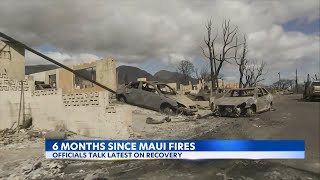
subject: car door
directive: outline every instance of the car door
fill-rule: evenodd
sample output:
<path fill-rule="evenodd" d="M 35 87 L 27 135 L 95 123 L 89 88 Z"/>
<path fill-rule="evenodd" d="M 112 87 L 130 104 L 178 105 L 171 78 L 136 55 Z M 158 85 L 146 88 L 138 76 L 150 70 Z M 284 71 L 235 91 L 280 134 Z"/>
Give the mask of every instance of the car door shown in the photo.
<path fill-rule="evenodd" d="M 143 82 L 142 85 L 142 96 L 141 101 L 143 102 L 143 106 L 147 108 L 155 110 L 159 110 L 160 108 L 161 102 L 162 104 L 162 99 L 160 95 L 161 95 L 156 86 L 147 82 Z"/>
<path fill-rule="evenodd" d="M 140 86 L 141 82 L 134 82 L 129 85 L 131 86 L 126 87 L 125 90 L 124 94 L 128 103 L 131 104 L 138 105 L 140 106 L 144 104 L 141 101 L 142 96 L 141 91 L 141 90 Z"/>
<path fill-rule="evenodd" d="M 269 106 L 272 102 L 273 101 L 273 97 L 265 88 L 261 88 L 265 96 L 266 96 L 267 108 L 269 108 Z"/>
<path fill-rule="evenodd" d="M 268 107 L 267 98 L 267 94 L 264 94 L 263 90 L 261 88 L 257 88 L 257 112 L 263 111 L 267 109 Z"/>

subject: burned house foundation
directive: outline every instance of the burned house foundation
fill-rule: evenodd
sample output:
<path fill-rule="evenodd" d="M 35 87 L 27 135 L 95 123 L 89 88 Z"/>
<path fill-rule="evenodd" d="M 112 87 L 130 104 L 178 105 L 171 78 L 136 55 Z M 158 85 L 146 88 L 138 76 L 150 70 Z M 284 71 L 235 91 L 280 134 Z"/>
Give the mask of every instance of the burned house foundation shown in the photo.
<path fill-rule="evenodd" d="M 114 139 L 126 139 L 130 138 L 132 131 L 132 111 L 130 106 L 122 104 L 114 104 L 110 103 L 110 99 L 112 92 L 116 90 L 116 68 L 115 61 L 109 58 L 91 62 L 74 65 L 67 67 L 20 43 L 11 38 L 6 36 L 6 38 L 12 41 L 1 41 L 0 72 L 0 130 L 20 128 L 32 122 L 33 128 L 41 130 L 66 130 L 80 135 L 97 138 Z M 26 49 L 62 67 L 53 70 L 40 72 L 35 74 L 25 75 L 25 49 Z"/>

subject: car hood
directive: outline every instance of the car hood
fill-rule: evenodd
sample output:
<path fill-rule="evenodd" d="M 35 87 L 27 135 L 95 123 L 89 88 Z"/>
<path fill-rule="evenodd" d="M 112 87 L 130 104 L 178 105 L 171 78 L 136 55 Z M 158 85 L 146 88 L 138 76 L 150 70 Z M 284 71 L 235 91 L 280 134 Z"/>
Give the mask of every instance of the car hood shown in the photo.
<path fill-rule="evenodd" d="M 216 99 L 215 102 L 216 105 L 239 105 L 243 103 L 247 103 L 249 101 L 254 101 L 254 98 L 252 97 L 221 97 L 223 98 Z"/>
<path fill-rule="evenodd" d="M 315 91 L 320 91 L 320 86 L 313 86 Z"/>
<path fill-rule="evenodd" d="M 196 105 L 192 100 L 187 97 L 183 95 L 164 95 L 167 97 L 177 102 L 186 106 L 187 107 L 192 106 L 196 106 Z"/>

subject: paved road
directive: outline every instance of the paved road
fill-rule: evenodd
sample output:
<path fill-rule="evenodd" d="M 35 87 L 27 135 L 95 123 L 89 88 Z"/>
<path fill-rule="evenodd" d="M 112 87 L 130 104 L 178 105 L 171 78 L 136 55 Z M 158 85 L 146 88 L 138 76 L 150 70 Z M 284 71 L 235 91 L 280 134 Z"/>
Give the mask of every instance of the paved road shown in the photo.
<path fill-rule="evenodd" d="M 306 143 L 306 160 L 285 160 L 281 161 L 277 160 L 207 160 L 195 161 L 174 160 L 142 161 L 114 162 L 115 168 L 108 168 L 110 179 L 121 179 L 182 179 L 186 180 L 190 179 L 220 179 L 224 180 L 231 179 L 250 180 L 255 179 L 259 180 L 268 179 L 304 179 L 313 180 L 320 179 L 320 102 L 307 102 L 301 101 L 301 96 L 293 95 L 283 96 L 275 96 L 274 105 L 275 110 L 255 115 L 254 117 L 249 118 L 245 117 L 241 118 L 210 118 L 205 120 L 214 122 L 223 121 L 223 125 L 219 126 L 214 130 L 198 138 L 201 139 L 303 139 Z M 109 162 L 97 162 L 95 163 L 81 163 L 76 165 L 72 172 L 66 172 L 66 177 L 73 177 L 73 173 L 77 172 L 81 169 L 86 169 L 86 171 L 95 171 L 107 166 Z M 125 171 L 118 172 L 117 164 L 125 166 Z M 79 177 L 84 175 L 79 174 Z"/>
<path fill-rule="evenodd" d="M 274 104 L 275 111 L 264 113 L 257 115 L 258 119 L 255 124 L 251 124 L 251 126 L 256 124 L 259 128 L 254 128 L 250 127 L 250 123 L 243 123 L 241 128 L 246 129 L 252 133 L 249 136 L 249 138 L 256 139 L 300 139 L 305 140 L 306 158 L 305 160 L 301 160 L 295 161 L 291 160 L 287 161 L 283 161 L 283 163 L 291 165 L 294 167 L 320 173 L 320 101 L 312 102 L 307 102 L 302 100 L 300 95 L 280 95 L 275 97 Z"/>
<path fill-rule="evenodd" d="M 148 167 L 141 170 L 123 175 L 122 178 L 133 177 L 139 177 L 142 179 L 152 179 L 157 177 L 161 179 L 228 179 L 226 178 L 240 179 L 319 179 L 320 174 L 320 102 L 303 102 L 300 95 L 277 95 L 274 99 L 274 110 L 270 112 L 266 112 L 258 114 L 251 118 L 223 118 L 226 123 L 215 131 L 205 135 L 202 139 L 301 139 L 305 140 L 306 146 L 306 160 L 291 160 L 247 161 L 231 160 L 207 161 L 172 161 L 164 163 L 148 163 Z"/>
<path fill-rule="evenodd" d="M 306 102 L 301 100 L 301 96 L 293 95 L 288 96 L 281 96 L 277 97 L 276 102 L 279 104 L 276 104 L 277 112 L 271 113 L 270 117 L 273 119 L 281 119 L 287 124 L 279 129 L 275 128 L 266 138 L 279 139 L 301 139 L 305 140 L 306 160 L 302 161 L 297 161 L 292 163 L 299 168 L 303 168 L 309 170 L 320 172 L 320 102 Z"/>
<path fill-rule="evenodd" d="M 216 139 L 223 138 L 246 139 L 244 138 L 253 139 L 298 139 L 305 140 L 306 160 L 291 160 L 281 161 L 285 164 L 293 167 L 310 171 L 320 173 L 320 101 L 308 102 L 301 100 L 302 95 L 276 95 L 274 98 L 274 111 L 258 114 L 254 117 L 250 118 L 242 118 L 236 119 L 233 126 L 227 125 L 225 128 L 229 130 L 222 130 L 228 133 L 217 134 Z"/>

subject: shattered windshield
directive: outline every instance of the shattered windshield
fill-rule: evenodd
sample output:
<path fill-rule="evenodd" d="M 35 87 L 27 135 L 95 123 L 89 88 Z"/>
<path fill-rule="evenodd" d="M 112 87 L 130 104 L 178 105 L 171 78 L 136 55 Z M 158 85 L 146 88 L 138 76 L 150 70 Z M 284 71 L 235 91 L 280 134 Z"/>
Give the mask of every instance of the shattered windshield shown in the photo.
<path fill-rule="evenodd" d="M 157 88 L 162 92 L 160 93 L 172 95 L 176 95 L 175 91 L 169 86 L 165 84 L 157 84 Z"/>
<path fill-rule="evenodd" d="M 230 94 L 228 92 L 228 95 L 230 95 L 230 97 L 247 97 L 254 96 L 254 91 L 255 93 L 254 89 L 243 89 L 239 90 L 232 90 L 231 89 Z"/>

